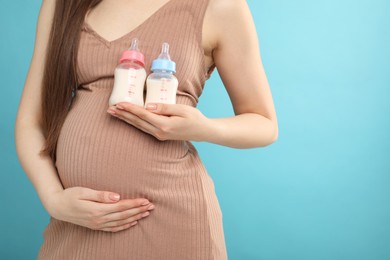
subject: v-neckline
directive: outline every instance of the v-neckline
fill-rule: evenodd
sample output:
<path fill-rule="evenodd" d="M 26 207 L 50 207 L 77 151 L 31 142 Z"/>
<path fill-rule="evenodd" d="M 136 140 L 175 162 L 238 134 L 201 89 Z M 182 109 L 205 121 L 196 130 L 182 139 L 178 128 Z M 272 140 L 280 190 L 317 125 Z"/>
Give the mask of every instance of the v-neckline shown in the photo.
<path fill-rule="evenodd" d="M 126 38 L 138 30 L 144 25 L 146 24 L 165 9 L 166 8 L 173 2 L 176 0 L 169 0 L 168 2 L 164 4 L 159 8 L 151 15 L 133 29 L 127 33 L 113 40 L 108 40 L 100 34 L 88 23 L 86 19 L 89 12 L 88 11 L 86 15 L 83 22 L 84 28 L 85 28 L 96 37 L 109 47 L 117 42 L 121 41 L 121 40 Z"/>

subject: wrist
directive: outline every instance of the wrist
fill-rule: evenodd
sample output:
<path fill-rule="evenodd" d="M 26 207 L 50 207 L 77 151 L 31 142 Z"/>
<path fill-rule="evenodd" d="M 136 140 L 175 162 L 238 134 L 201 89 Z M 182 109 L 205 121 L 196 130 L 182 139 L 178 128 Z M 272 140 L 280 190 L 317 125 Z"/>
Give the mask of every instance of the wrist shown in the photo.
<path fill-rule="evenodd" d="M 59 204 L 58 201 L 59 196 L 62 194 L 63 190 L 63 189 L 59 190 L 55 190 L 50 192 L 45 193 L 45 194 L 41 200 L 43 205 L 48 213 L 51 215 L 55 214 L 54 213 L 55 206 Z"/>

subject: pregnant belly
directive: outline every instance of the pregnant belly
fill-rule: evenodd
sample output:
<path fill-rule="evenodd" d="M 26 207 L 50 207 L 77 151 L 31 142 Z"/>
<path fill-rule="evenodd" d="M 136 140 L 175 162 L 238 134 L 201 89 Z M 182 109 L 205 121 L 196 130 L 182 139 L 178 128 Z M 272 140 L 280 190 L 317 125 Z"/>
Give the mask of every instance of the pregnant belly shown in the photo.
<path fill-rule="evenodd" d="M 60 134 L 57 146 L 57 156 L 56 165 L 59 176 L 64 188 L 79 186 L 100 190 L 119 192 L 123 198 L 130 198 L 136 196 L 143 196 L 150 197 L 154 191 L 162 193 L 176 187 L 177 183 L 181 183 L 183 191 L 200 176 L 196 175 L 200 168 L 196 150 L 190 142 L 184 141 L 161 141 L 150 135 L 107 113 L 108 101 L 110 94 L 109 89 L 96 89 L 92 91 L 80 90 L 65 121 Z"/>

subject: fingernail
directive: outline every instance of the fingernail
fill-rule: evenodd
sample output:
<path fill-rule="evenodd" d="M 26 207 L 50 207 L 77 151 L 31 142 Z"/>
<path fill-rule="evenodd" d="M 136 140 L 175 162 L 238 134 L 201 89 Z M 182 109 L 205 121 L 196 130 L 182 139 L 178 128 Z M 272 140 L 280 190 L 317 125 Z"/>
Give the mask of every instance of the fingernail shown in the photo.
<path fill-rule="evenodd" d="M 120 109 L 124 109 L 124 107 L 120 105 L 116 105 L 116 107 Z"/>
<path fill-rule="evenodd" d="M 156 110 L 157 109 L 157 105 L 152 103 L 148 103 L 150 104 L 147 104 L 146 109 L 151 110 Z"/>
<path fill-rule="evenodd" d="M 148 212 L 143 213 L 141 216 L 144 217 L 148 216 L 150 213 Z"/>
<path fill-rule="evenodd" d="M 137 224 L 139 222 L 135 221 L 129 226 L 133 226 Z"/>
<path fill-rule="evenodd" d="M 151 205 L 146 209 L 150 210 L 155 208 L 156 207 L 152 204 L 153 205 Z"/>
<path fill-rule="evenodd" d="M 146 205 L 150 203 L 147 199 L 146 201 L 145 201 L 140 205 Z"/>
<path fill-rule="evenodd" d="M 114 110 L 110 109 L 106 111 L 111 114 L 115 114 L 116 112 Z"/>
<path fill-rule="evenodd" d="M 111 193 L 110 196 L 109 194 L 110 199 L 114 200 L 118 200 L 120 197 L 120 195 Z"/>

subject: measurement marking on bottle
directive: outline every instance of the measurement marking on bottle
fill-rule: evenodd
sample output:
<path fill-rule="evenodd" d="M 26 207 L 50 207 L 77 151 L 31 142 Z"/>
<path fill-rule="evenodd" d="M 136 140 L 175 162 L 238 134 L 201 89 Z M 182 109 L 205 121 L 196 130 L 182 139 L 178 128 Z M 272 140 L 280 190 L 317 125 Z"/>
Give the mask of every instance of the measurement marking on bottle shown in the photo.
<path fill-rule="evenodd" d="M 128 86 L 128 90 L 127 92 L 129 97 L 133 97 L 135 95 L 136 85 L 136 70 L 132 68 L 131 67 L 128 71 L 128 76 L 127 80 Z"/>
<path fill-rule="evenodd" d="M 161 81 L 160 97 L 161 102 L 162 101 L 166 101 L 168 99 L 167 96 L 167 92 L 168 90 L 166 86 L 167 80 L 166 78 L 162 78 Z"/>

